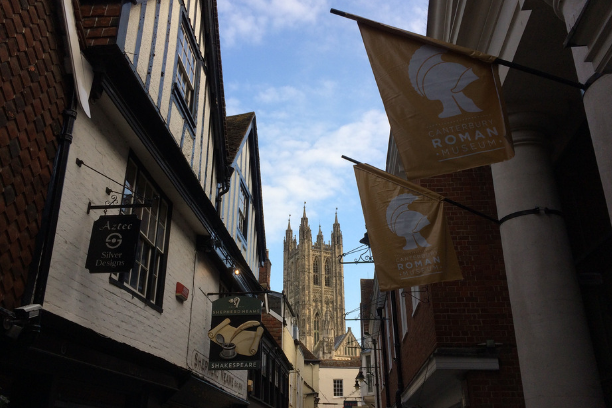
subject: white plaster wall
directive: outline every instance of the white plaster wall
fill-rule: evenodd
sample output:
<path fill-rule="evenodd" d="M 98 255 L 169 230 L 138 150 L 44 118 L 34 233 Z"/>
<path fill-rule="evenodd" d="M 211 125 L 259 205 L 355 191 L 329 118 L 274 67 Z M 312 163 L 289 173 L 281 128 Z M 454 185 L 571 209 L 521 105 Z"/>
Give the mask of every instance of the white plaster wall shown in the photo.
<path fill-rule="evenodd" d="M 175 195 L 170 231 L 165 285 L 163 297 L 163 313 L 158 312 L 124 290 L 109 283 L 109 274 L 90 274 L 85 265 L 92 224 L 103 212 L 99 210 L 86 213 L 88 203 L 101 204 L 110 199 L 105 193 L 105 187 L 121 192 L 121 187 L 85 166 L 79 167 L 75 164 L 76 157 L 115 180 L 123 182 L 130 146 L 137 151 L 142 150 L 133 134 L 126 134 L 124 129 L 113 124 L 117 119 L 106 114 L 97 105 L 93 105 L 91 120 L 79 111 L 73 132 L 74 138 L 71 149 L 44 307 L 47 310 L 107 337 L 162 358 L 178 366 L 194 369 L 194 356 L 187 351 L 197 350 L 208 356 L 208 331 L 210 308 L 210 301 L 203 293 L 218 292 L 218 272 L 201 256 L 196 260 L 195 242 L 196 236 L 192 225 L 179 210 Z M 246 372 L 234 372 L 229 377 L 236 377 L 235 381 L 216 373 L 208 375 L 201 373 L 219 386 L 228 389 L 242 398 L 246 398 Z M 174 293 L 177 281 L 190 289 L 190 299 L 183 303 L 176 299 Z M 150 173 L 159 173 L 148 158 L 139 156 Z M 117 210 L 109 210 L 108 214 L 118 214 Z M 168 181 L 157 180 L 162 185 Z"/>
<path fill-rule="evenodd" d="M 331 406 L 343 407 L 344 401 L 347 400 L 360 400 L 360 392 L 354 388 L 355 378 L 357 376 L 359 368 L 357 367 L 319 367 L 319 396 L 320 400 L 319 404 L 324 403 L 326 407 L 333 407 Z M 333 379 L 343 379 L 343 383 L 344 397 L 334 397 L 333 388 Z"/>

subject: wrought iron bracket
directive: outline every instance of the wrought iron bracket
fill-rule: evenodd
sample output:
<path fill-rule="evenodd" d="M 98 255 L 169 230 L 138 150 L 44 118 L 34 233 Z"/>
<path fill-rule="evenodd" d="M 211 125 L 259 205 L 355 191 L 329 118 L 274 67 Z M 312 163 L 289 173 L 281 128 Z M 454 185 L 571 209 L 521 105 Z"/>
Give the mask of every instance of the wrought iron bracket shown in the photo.
<path fill-rule="evenodd" d="M 104 205 L 92 205 L 91 201 L 89 201 L 87 209 L 87 214 L 89 214 L 91 210 L 97 210 L 101 209 L 105 211 L 105 215 L 108 209 L 136 208 L 148 208 L 152 207 L 152 202 L 160 197 L 154 196 L 153 198 L 145 200 L 146 201 L 142 203 L 124 204 L 116 204 L 118 201 L 117 194 L 122 194 L 109 189 L 111 188 L 106 187 L 106 193 L 111 196 L 111 201 L 106 201 Z M 112 196 L 111 193 L 115 193 Z"/>
<path fill-rule="evenodd" d="M 375 263 L 369 246 L 367 245 L 363 245 L 352 250 L 342 254 L 338 256 L 340 264 L 356 264 L 371 263 Z M 346 262 L 342 260 L 346 255 L 357 254 L 358 252 L 358 257 L 354 258 L 354 261 Z"/>

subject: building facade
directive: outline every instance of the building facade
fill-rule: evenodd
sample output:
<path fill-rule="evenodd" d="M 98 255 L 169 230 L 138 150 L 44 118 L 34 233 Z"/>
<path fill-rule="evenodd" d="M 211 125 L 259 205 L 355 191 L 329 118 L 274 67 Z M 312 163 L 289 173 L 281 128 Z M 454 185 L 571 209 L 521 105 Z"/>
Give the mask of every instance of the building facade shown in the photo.
<path fill-rule="evenodd" d="M 360 398 L 360 389 L 355 387 L 355 378 L 359 372 L 360 362 L 360 358 L 353 358 L 349 360 L 322 360 L 320 364 L 320 404 L 329 407 L 344 407 L 346 401 L 350 404 L 359 404 Z"/>
<path fill-rule="evenodd" d="M 331 235 L 331 241 L 325 243 L 320 226 L 316 241 L 312 242 L 312 235 L 304 205 L 303 216 L 300 221 L 298 240 L 294 235 L 289 222 L 284 241 L 283 264 L 283 286 L 290 303 L 294 307 L 299 319 L 300 340 L 319 358 L 332 358 L 338 337 L 345 335 L 344 306 L 344 283 L 343 266 L 337 261 L 343 252 L 342 233 L 336 216 Z"/>
<path fill-rule="evenodd" d="M 500 68 L 503 88 L 516 155 L 512 160 L 490 166 L 498 219 L 510 216 L 499 228 L 516 334 L 516 341 L 526 407 L 612 406 L 611 358 L 609 347 L 612 320 L 610 312 L 612 267 L 611 257 L 612 169 L 612 124 L 610 112 L 612 93 L 612 33 L 608 24 L 612 9 L 610 2 L 581 0 L 501 1 L 493 5 L 489 2 L 455 2 L 456 7 L 450 7 L 448 2 L 431 0 L 426 35 L 474 49 L 584 85 L 581 89 L 514 69 Z"/>
<path fill-rule="evenodd" d="M 376 275 L 373 282 L 362 281 L 362 291 L 370 299 L 362 299 L 362 333 L 364 356 L 371 356 L 369 376 L 380 381 L 379 395 L 365 394 L 379 400 L 382 407 L 397 406 L 398 399 L 403 406 L 426 406 L 438 408 L 479 407 L 509 408 L 525 406 L 522 389 L 512 312 L 498 224 L 446 204 L 444 212 L 463 276 L 463 280 L 403 288 L 390 292 L 380 292 Z M 490 169 L 482 167 L 418 181 L 421 185 L 448 198 L 486 214 L 495 214 L 496 208 Z M 397 150 L 391 137 L 387 163 L 387 172 L 399 176 L 403 174 L 397 156 Z"/>
<path fill-rule="evenodd" d="M 246 406 L 249 402 L 247 370 L 226 371 L 208 370 L 212 302 L 227 292 L 246 294 L 263 290 L 256 278 L 266 259 L 255 114 L 226 118 L 216 1 L 43 1 L 2 4 L 2 30 L 9 38 L 0 45 L 3 70 L 2 141 L 3 200 L 0 210 L 2 242 L 0 246 L 3 325 L 0 334 L 0 395 L 13 406 L 214 407 Z M 120 263 L 110 249 L 122 243 L 127 220 L 135 216 L 140 222 L 131 269 L 113 272 Z M 89 262 L 95 222 L 103 216 L 116 216 L 108 227 L 117 233 L 102 243 L 109 248 L 92 264 L 106 268 L 94 274 Z M 288 365 L 271 345 L 269 332 L 265 334 L 264 356 L 285 362 L 285 376 L 277 376 L 273 387 L 287 386 Z M 280 407 L 288 398 L 279 398 Z"/>

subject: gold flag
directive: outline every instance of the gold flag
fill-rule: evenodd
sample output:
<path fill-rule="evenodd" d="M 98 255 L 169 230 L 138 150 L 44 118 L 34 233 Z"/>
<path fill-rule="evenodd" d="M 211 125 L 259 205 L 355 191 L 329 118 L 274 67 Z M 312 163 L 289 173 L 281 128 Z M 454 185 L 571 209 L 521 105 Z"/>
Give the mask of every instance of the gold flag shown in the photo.
<path fill-rule="evenodd" d="M 463 279 L 444 214 L 443 197 L 431 191 L 366 164 L 359 164 L 354 167 L 370 244 L 381 291 L 385 291 L 438 282 Z"/>
<path fill-rule="evenodd" d="M 359 21 L 359 27 L 391 127 L 391 132 L 397 145 L 408 180 L 449 173 L 511 159 L 514 154 L 505 111 L 495 57 L 381 24 L 375 27 Z"/>

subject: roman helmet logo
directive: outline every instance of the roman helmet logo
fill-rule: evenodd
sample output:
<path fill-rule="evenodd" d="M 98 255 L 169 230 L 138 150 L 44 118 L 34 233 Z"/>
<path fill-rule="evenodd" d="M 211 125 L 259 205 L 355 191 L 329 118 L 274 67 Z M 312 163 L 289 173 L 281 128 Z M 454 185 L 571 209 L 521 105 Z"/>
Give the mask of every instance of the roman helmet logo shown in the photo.
<path fill-rule="evenodd" d="M 472 69 L 455 62 L 449 62 L 442 60 L 442 54 L 446 54 L 446 50 L 428 45 L 424 45 L 417 50 L 412 57 L 408 68 L 410 81 L 416 91 L 430 100 L 438 100 L 442 103 L 443 111 L 437 117 L 446 118 L 459 115 L 464 111 L 471 112 L 482 112 L 470 98 L 463 94 L 463 90 L 471 83 L 479 79 Z"/>
<path fill-rule="evenodd" d="M 407 206 L 419 198 L 411 194 L 401 194 L 392 199 L 387 208 L 386 214 L 387 224 L 391 231 L 397 235 L 406 239 L 406 245 L 402 248 L 405 250 L 411 250 L 420 247 L 429 247 L 430 245 L 424 237 L 420 234 L 420 230 L 431 223 L 426 216 L 418 212 L 409 209 Z"/>

